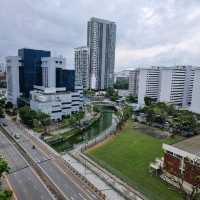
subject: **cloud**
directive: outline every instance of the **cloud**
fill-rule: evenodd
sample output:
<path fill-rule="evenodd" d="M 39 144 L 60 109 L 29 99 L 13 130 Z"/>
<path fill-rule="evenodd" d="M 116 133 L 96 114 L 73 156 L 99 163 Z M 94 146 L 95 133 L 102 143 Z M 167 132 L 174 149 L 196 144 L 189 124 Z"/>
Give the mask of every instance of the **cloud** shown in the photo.
<path fill-rule="evenodd" d="M 8 55 L 17 55 L 17 48 L 27 47 L 41 49 L 48 49 L 52 51 L 55 56 L 61 54 L 67 58 L 68 67 L 73 67 L 73 49 L 78 46 L 86 45 L 87 31 L 87 22 L 91 16 L 99 17 L 111 20 L 117 22 L 116 67 L 116 72 L 124 66 L 134 67 L 141 65 L 162 64 L 171 65 L 175 63 L 185 63 L 198 65 L 200 60 L 199 56 L 200 52 L 200 0 L 165 0 L 167 1 L 147 0 L 100 0 L 78 0 L 74 1 L 64 0 L 20 0 L 16 1 L 12 0 L 1 0 L 0 13 L 0 60 Z"/>

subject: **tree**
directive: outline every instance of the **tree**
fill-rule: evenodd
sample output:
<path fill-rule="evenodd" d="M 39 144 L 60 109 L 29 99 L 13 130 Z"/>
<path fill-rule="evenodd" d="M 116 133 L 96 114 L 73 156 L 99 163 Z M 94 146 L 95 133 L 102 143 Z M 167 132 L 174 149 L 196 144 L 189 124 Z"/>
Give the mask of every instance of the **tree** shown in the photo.
<path fill-rule="evenodd" d="M 114 88 L 109 87 L 108 89 L 107 87 L 106 94 L 105 96 L 109 98 L 113 101 L 116 101 L 118 97 L 118 92 L 114 90 Z"/>
<path fill-rule="evenodd" d="M 38 112 L 37 115 L 37 119 L 41 124 L 44 130 L 43 132 L 44 134 L 48 134 L 48 127 L 51 123 L 51 121 L 50 116 L 44 113 L 40 112 Z"/>
<path fill-rule="evenodd" d="M 177 116 L 173 118 L 173 127 L 175 131 L 181 133 L 186 132 L 190 133 L 188 132 L 193 132 L 197 126 L 197 121 L 192 113 L 188 111 L 179 111 L 177 114 Z"/>
<path fill-rule="evenodd" d="M 0 179 L 2 177 L 3 173 L 7 172 L 8 173 L 10 168 L 9 167 L 7 161 L 5 161 L 2 157 L 1 155 L 0 157 Z"/>
<path fill-rule="evenodd" d="M 95 105 L 93 105 L 93 112 L 98 113 L 100 111 L 98 107 Z"/>
<path fill-rule="evenodd" d="M 0 99 L 0 107 L 4 108 L 5 106 L 5 101 L 6 103 L 5 98 L 1 98 L 3 99 Z"/>
<path fill-rule="evenodd" d="M 1 106 L 0 108 L 0 118 L 4 118 L 5 117 L 4 110 Z"/>
<path fill-rule="evenodd" d="M 75 122 L 78 122 L 79 126 L 81 122 L 82 117 L 83 119 L 84 113 L 85 112 L 77 112 L 74 114 Z"/>
<path fill-rule="evenodd" d="M 124 122 L 131 118 L 133 114 L 133 109 L 132 107 L 127 105 L 126 103 L 122 108 L 115 111 L 115 114 L 118 119 L 118 128 L 121 129 Z"/>
<path fill-rule="evenodd" d="M 126 101 L 130 103 L 137 103 L 138 100 L 136 99 L 138 98 L 131 95 L 130 95 L 126 97 Z"/>
<path fill-rule="evenodd" d="M 0 200 L 11 200 L 12 195 L 12 191 L 8 190 L 0 190 Z"/>
<path fill-rule="evenodd" d="M 10 102 L 8 101 L 5 106 L 6 109 L 12 109 L 13 107 L 13 106 L 12 102 Z"/>
<path fill-rule="evenodd" d="M 5 161 L 1 155 L 0 158 L 0 180 L 2 177 L 3 173 L 6 173 L 4 172 L 8 173 L 10 169 L 6 160 Z M 0 189 L 0 199 L 3 200 L 10 200 L 12 196 L 12 191 L 8 190 L 4 190 Z"/>
<path fill-rule="evenodd" d="M 145 95 L 144 100 L 146 106 L 150 106 L 153 102 L 155 102 L 157 101 L 153 98 L 146 96 Z"/>
<path fill-rule="evenodd" d="M 122 108 L 123 118 L 124 122 L 125 121 L 132 117 L 133 113 L 133 108 L 132 107 L 127 105 L 126 103 Z"/>
<path fill-rule="evenodd" d="M 34 111 L 29 108 L 31 107 L 25 106 L 23 108 L 22 106 L 19 110 L 19 115 L 23 123 L 30 127 L 31 128 L 33 128 L 33 120 L 36 119 L 37 119 L 37 113 Z"/>

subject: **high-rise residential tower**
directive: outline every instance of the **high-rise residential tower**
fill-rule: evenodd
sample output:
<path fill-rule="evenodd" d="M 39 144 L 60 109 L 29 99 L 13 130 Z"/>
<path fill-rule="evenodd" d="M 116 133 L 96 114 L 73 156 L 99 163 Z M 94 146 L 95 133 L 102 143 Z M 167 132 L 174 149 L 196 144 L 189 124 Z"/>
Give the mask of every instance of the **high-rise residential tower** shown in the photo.
<path fill-rule="evenodd" d="M 74 49 L 74 54 L 75 70 L 75 74 L 76 84 L 80 84 L 82 85 L 84 90 L 87 90 L 89 87 L 89 48 L 84 46 L 83 47 L 79 47 Z"/>
<path fill-rule="evenodd" d="M 106 20 L 96 18 L 92 17 L 88 23 L 87 38 L 87 44 L 90 50 L 90 84 L 90 88 L 93 89 L 98 90 L 102 90 L 113 86 L 114 78 L 115 53 L 116 33 L 116 24 L 113 22 Z"/>
<path fill-rule="evenodd" d="M 13 104 L 15 105 L 17 104 L 17 100 L 20 95 L 19 77 L 19 70 L 21 63 L 21 61 L 19 57 L 17 56 L 8 56 L 10 57 L 6 57 L 6 62 L 7 74 L 6 79 L 7 77 L 7 100 Z"/>

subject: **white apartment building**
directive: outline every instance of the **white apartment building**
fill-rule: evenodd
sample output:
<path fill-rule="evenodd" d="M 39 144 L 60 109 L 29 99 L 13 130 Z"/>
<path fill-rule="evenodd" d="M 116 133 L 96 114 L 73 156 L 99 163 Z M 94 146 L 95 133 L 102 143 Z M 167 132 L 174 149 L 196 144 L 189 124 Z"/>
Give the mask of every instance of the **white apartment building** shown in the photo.
<path fill-rule="evenodd" d="M 168 102 L 178 106 L 189 106 L 191 103 L 192 90 L 193 86 L 194 71 L 193 67 L 189 66 L 177 66 L 173 67 L 165 67 L 161 68 L 160 73 L 160 90 L 159 101 L 164 102 Z"/>
<path fill-rule="evenodd" d="M 40 111 L 49 115 L 52 120 L 61 120 L 63 116 L 71 115 L 74 112 L 76 112 L 80 110 L 82 106 L 82 103 L 80 99 L 80 92 L 66 92 L 66 88 L 54 88 L 56 87 L 48 88 L 36 86 L 35 85 L 35 90 L 31 91 L 31 96 L 30 105 L 31 109 L 38 111 Z"/>
<path fill-rule="evenodd" d="M 19 80 L 19 76 L 20 58 L 17 56 L 8 56 L 10 57 L 6 57 L 6 61 L 7 75 L 7 101 L 11 102 L 13 105 L 17 105 L 17 100 L 20 95 Z"/>
<path fill-rule="evenodd" d="M 89 48 L 84 46 L 83 47 L 79 47 L 74 49 L 74 53 L 75 71 L 75 79 L 77 84 L 81 84 L 83 85 L 83 89 L 85 90 L 89 89 Z"/>
<path fill-rule="evenodd" d="M 56 68 L 60 68 L 64 69 L 66 65 L 66 59 L 62 57 L 44 57 L 40 60 L 42 60 L 42 66 L 41 64 L 42 70 L 42 83 L 44 87 L 56 87 Z"/>
<path fill-rule="evenodd" d="M 194 74 L 193 89 L 192 94 L 192 98 L 190 110 L 193 112 L 199 113 L 200 115 L 200 68 L 197 68 L 193 71 L 195 71 Z"/>
<path fill-rule="evenodd" d="M 139 75 L 138 77 L 139 71 L 139 69 L 135 69 L 137 70 L 133 70 L 129 71 L 129 94 L 135 97 L 139 96 L 138 95 L 138 81 Z"/>
<path fill-rule="evenodd" d="M 152 98 L 158 100 L 159 96 L 160 80 L 160 68 L 158 67 L 153 67 L 149 68 L 141 68 L 139 69 L 138 78 L 138 103 L 140 106 L 144 105 L 144 97 L 146 97 L 147 96 Z"/>
<path fill-rule="evenodd" d="M 194 71 L 195 67 L 189 66 L 174 66 L 172 67 L 156 67 L 146 68 L 139 69 L 138 80 L 138 104 L 142 106 L 144 103 L 144 97 L 147 96 L 155 99 L 161 102 L 171 103 L 175 105 L 180 106 L 186 107 L 190 106 L 192 100 L 192 96 L 194 76 Z M 132 88 L 134 84 L 132 80 L 131 81 L 128 87 Z M 131 79 L 135 80 L 133 77 L 134 75 L 134 71 Z M 133 91 L 133 89 L 130 90 Z"/>

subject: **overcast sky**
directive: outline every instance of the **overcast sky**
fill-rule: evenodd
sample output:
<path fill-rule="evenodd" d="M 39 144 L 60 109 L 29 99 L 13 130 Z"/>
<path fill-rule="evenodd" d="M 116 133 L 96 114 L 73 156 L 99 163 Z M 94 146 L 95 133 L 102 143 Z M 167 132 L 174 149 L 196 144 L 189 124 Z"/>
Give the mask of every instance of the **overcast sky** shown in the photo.
<path fill-rule="evenodd" d="M 62 55 L 67 58 L 67 63 L 68 67 L 73 68 L 73 48 L 84 45 L 86 45 L 87 23 L 88 19 L 93 16 L 108 19 L 116 22 L 117 26 L 116 57 L 116 63 L 115 72 L 127 68 L 134 68 L 139 66 L 160 65 L 189 64 L 200 65 L 200 0 L 0 0 L 0 60 L 9 55 L 17 55 L 17 49 L 22 47 L 51 50 L 54 55 Z"/>

